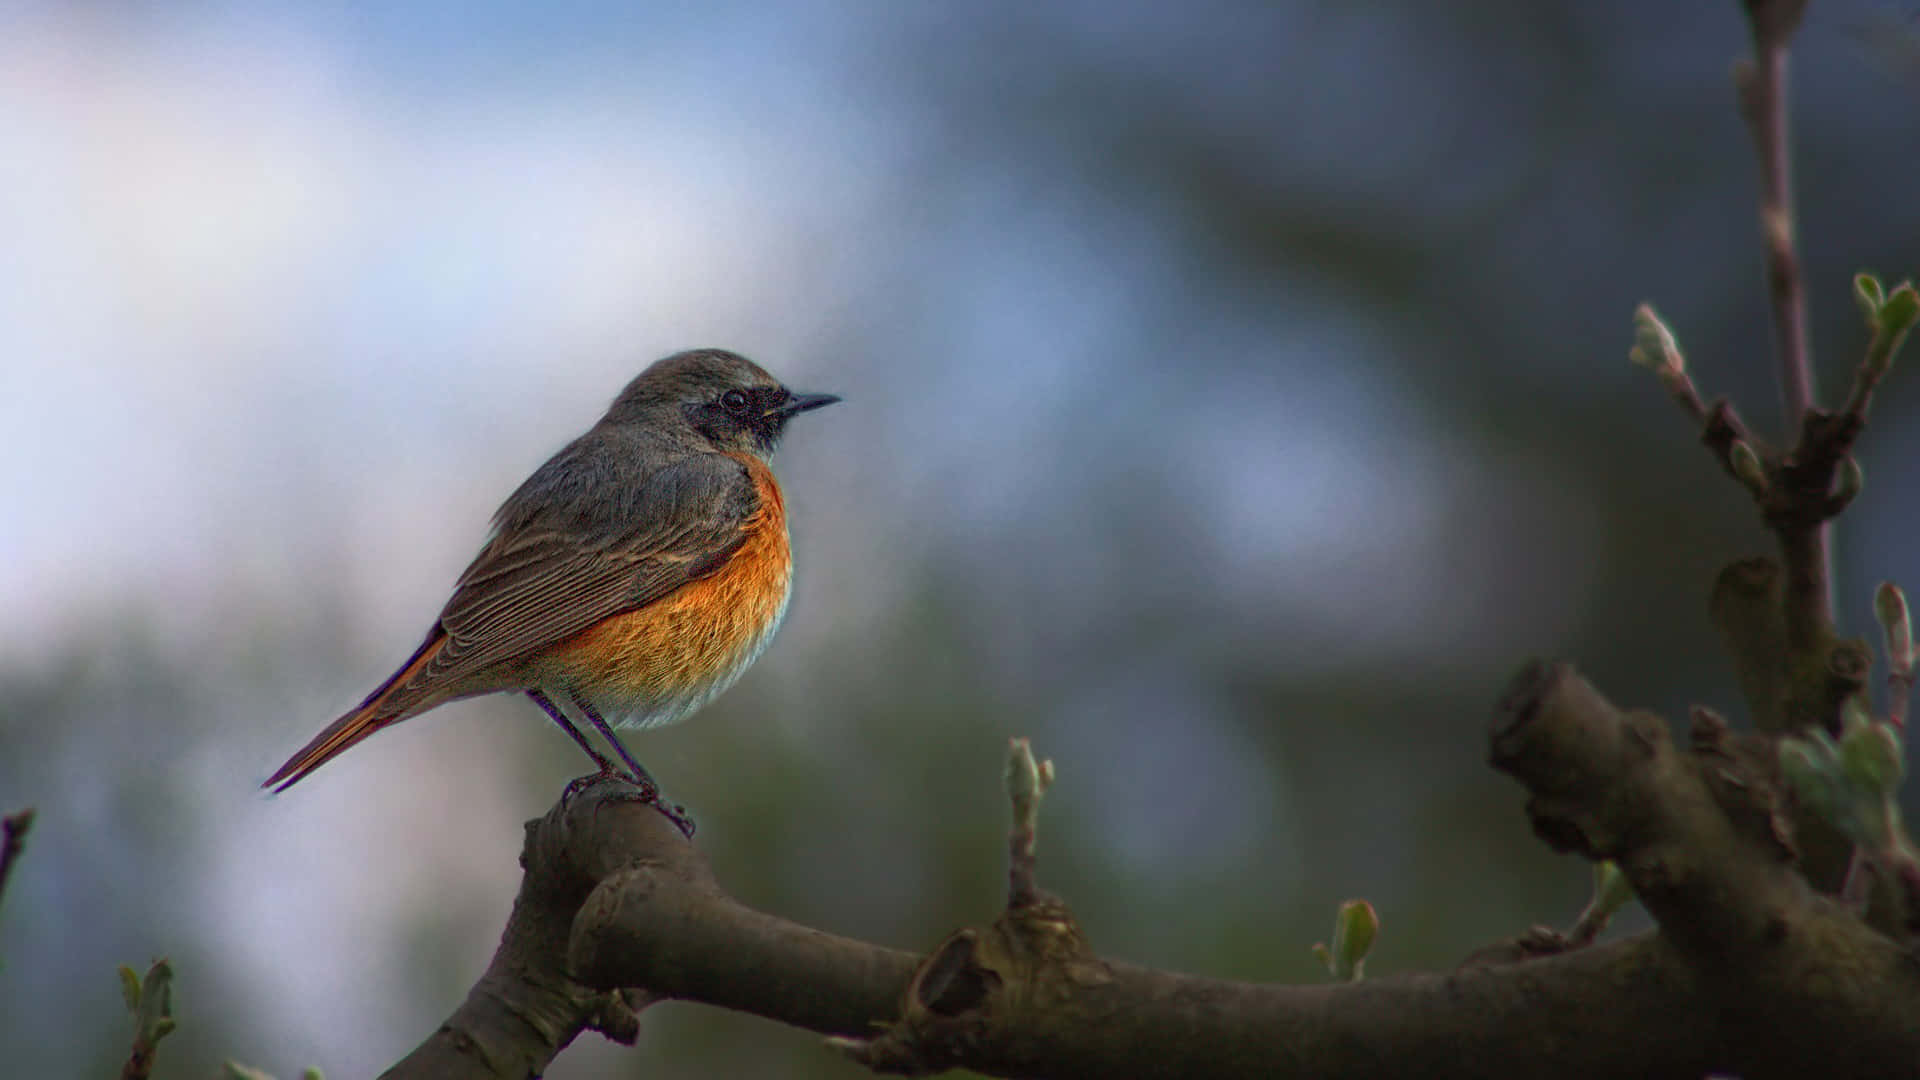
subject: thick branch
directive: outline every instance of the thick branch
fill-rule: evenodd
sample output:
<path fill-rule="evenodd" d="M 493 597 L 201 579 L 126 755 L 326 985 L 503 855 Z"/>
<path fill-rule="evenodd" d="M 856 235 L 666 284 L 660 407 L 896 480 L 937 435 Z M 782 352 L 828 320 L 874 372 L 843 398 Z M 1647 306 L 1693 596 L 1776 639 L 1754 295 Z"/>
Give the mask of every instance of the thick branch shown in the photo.
<path fill-rule="evenodd" d="M 592 1028 L 630 1044 L 639 1031 L 635 1011 L 650 1002 L 645 995 L 596 992 L 572 979 L 565 969 L 566 947 L 576 911 L 598 881 L 632 862 L 657 859 L 680 860 L 702 868 L 667 817 L 633 799 L 634 790 L 622 782 L 609 780 L 563 798 L 544 818 L 529 823 L 521 862 L 526 871 L 520 895 L 489 967 L 454 1014 L 418 1048 L 383 1075 L 394 1080 L 457 1077 L 519 1079 L 537 1075 L 582 1030 Z"/>
<path fill-rule="evenodd" d="M 1674 748 L 1657 717 L 1621 713 L 1565 666 L 1536 665 L 1521 674 L 1502 703 L 1493 732 L 1494 762 L 1529 786 L 1535 827 L 1555 845 L 1616 859 L 1662 927 L 1658 934 L 1538 959 L 1314 987 L 1260 985 L 1143 969 L 1094 954 L 1065 904 L 1040 892 L 987 926 L 955 932 L 926 959 L 809 929 L 740 905 L 716 885 L 703 858 L 667 821 L 616 783 L 592 785 L 529 827 L 527 881 L 494 963 L 452 1020 L 390 1075 L 499 1077 L 536 1074 L 579 1031 L 598 1022 L 630 1038 L 637 1024 L 619 987 L 645 987 L 646 1001 L 676 998 L 740 1010 L 827 1034 L 861 1037 L 840 1044 L 881 1070 L 922 1073 L 958 1066 L 1016 1077 L 1180 1076 L 1693 1077 L 1720 1070 L 1747 1078 L 1894 1074 L 1920 1058 L 1920 973 L 1907 952 L 1841 908 L 1812 895 L 1796 875 L 1768 769 L 1771 748 L 1702 715 L 1690 750 Z"/>
<path fill-rule="evenodd" d="M 1827 637 L 1818 648 L 1795 649 L 1789 641 L 1787 609 L 1782 599 L 1786 575 L 1775 561 L 1757 557 L 1737 561 L 1722 570 L 1715 583 L 1710 604 L 1711 615 L 1731 655 L 1754 728 L 1766 735 L 1791 734 L 1813 728 L 1838 733 L 1843 702 L 1866 687 L 1872 656 L 1862 641 Z M 1842 887 L 1852 859 L 1853 842 L 1821 817 L 1805 808 L 1794 808 L 1793 816 L 1803 875 L 1821 891 L 1834 892 Z"/>
<path fill-rule="evenodd" d="M 1768 734 L 1792 734 L 1814 727 L 1838 734 L 1843 703 L 1866 687 L 1873 660 L 1868 646 L 1858 639 L 1840 639 L 1832 634 L 1799 648 L 1791 641 L 1789 607 L 1785 600 L 1788 576 L 1776 561 L 1754 556 L 1731 563 L 1717 576 L 1710 602 L 1710 615 L 1728 648 L 1755 729 Z"/>
<path fill-rule="evenodd" d="M 1531 706 L 1513 702 L 1497 737 L 1524 772 L 1554 777 L 1542 796 L 1579 822 L 1584 844 L 1618 850 L 1654 909 L 1679 931 L 1522 963 L 1316 987 L 1259 985 L 1149 970 L 1096 956 L 1057 901 L 1011 909 L 991 926 L 957 932 L 916 970 L 909 955 L 811 930 L 741 906 L 690 867 L 650 859 L 606 877 L 583 906 L 569 948 L 575 972 L 593 987 L 643 985 L 662 995 L 745 1011 L 832 1035 L 870 1035 L 892 1016 L 900 1053 L 867 1058 L 891 1071 L 928 1072 L 955 1066 L 1019 1077 L 1168 1076 L 1686 1076 L 1727 1069 L 1749 1078 L 1804 1075 L 1850 1061 L 1862 1073 L 1920 1056 L 1920 1031 L 1906 1021 L 1920 1005 L 1920 988 L 1904 952 L 1798 885 L 1765 805 L 1708 786 L 1698 767 L 1679 759 L 1652 718 L 1624 719 L 1585 684 L 1561 676 Z M 1735 777 L 1750 766 L 1737 749 L 1715 741 L 1709 755 Z M 1727 818 L 1725 802 L 1748 807 L 1746 818 Z"/>
<path fill-rule="evenodd" d="M 1736 736 L 1710 714 L 1697 715 L 1691 748 L 1674 748 L 1663 722 L 1647 713 L 1621 713 L 1567 665 L 1533 664 L 1519 673 L 1503 699 L 1493 729 L 1493 761 L 1530 789 L 1528 809 L 1538 833 L 1556 848 L 1616 861 L 1700 985 L 1693 1009 L 1713 1010 L 1728 1057 L 1714 1067 L 1744 1075 L 1869 1075 L 1899 1073 L 1920 1057 L 1920 973 L 1907 949 L 1874 931 L 1843 907 L 1811 893 L 1794 869 L 1790 829 L 1778 803 L 1773 748 L 1765 736 Z"/>
<path fill-rule="evenodd" d="M 1023 984 L 1010 993 L 1013 963 L 982 942 L 997 935 L 992 929 L 964 932 L 966 954 L 954 969 L 993 972 L 972 991 L 933 994 L 937 1017 L 967 1030 L 968 1037 L 923 1039 L 954 1050 L 956 1057 L 918 1062 L 924 1071 L 959 1065 L 996 1075 L 1031 1077 L 1366 1077 L 1391 1074 L 1455 1077 L 1550 1075 L 1570 1077 L 1700 1076 L 1711 1063 L 1697 1025 L 1699 1004 L 1682 968 L 1651 938 L 1521 965 L 1313 987 L 1259 985 L 1150 970 L 1118 962 L 1081 958 L 1076 976 L 1057 980 L 1026 970 Z M 868 1035 L 876 1022 L 898 1014 L 917 958 L 907 954 L 821 933 L 749 909 L 667 871 L 648 867 L 609 877 L 584 909 L 571 947 L 581 978 L 594 986 L 645 985 L 670 997 L 746 1011 L 827 1034 Z"/>
<path fill-rule="evenodd" d="M 1769 941 L 1766 952 L 1796 957 L 1795 965 L 1773 962 L 1765 993 L 1735 992 L 1729 978 L 1702 978 L 1692 960 L 1653 935 L 1531 962 L 1317 987 L 1272 986 L 1211 979 L 1083 958 L 1075 979 L 1020 972 L 979 943 L 996 931 L 971 931 L 958 971 L 971 971 L 976 990 L 918 1003 L 927 1013 L 917 1045 L 944 1047 L 950 1054 L 895 1065 L 913 1073 L 962 1066 L 995 1075 L 1030 1077 L 1513 1077 L 1697 1077 L 1719 1068 L 1750 1078 L 1817 1074 L 1839 1060 L 1857 1060 L 1859 1076 L 1920 1054 L 1920 1034 L 1904 1021 L 1919 998 L 1903 952 L 1824 905 L 1797 925 L 1792 947 Z M 692 891 L 675 876 L 656 871 L 623 873 L 604 884 L 573 943 L 583 978 L 601 985 L 642 983 L 672 997 L 746 1011 L 828 1034 L 867 1034 L 874 1021 L 898 1012 L 913 960 L 905 954 L 812 931 L 745 908 L 718 894 Z M 1795 1044 L 1804 1032 L 1831 1033 L 1849 1049 Z M 1825 1028 L 1782 1016 L 1821 1014 Z"/>
<path fill-rule="evenodd" d="M 1766 937 L 1784 912 L 1808 906 L 1807 889 L 1794 867 L 1789 828 L 1773 794 L 1769 751 L 1761 740 L 1739 740 L 1709 715 L 1697 720 L 1692 754 L 1674 748 L 1664 723 L 1652 714 L 1620 712 L 1567 665 L 1533 664 L 1518 674 L 1496 718 L 1492 741 L 1493 763 L 1529 788 L 1528 813 L 1539 836 L 1556 849 L 1617 862 L 1666 935 L 1697 956 L 1719 958 Z"/>
<path fill-rule="evenodd" d="M 915 955 L 824 933 L 746 908 L 721 892 L 703 870 L 690 874 L 686 866 L 647 863 L 616 872 L 602 881 L 581 909 L 567 951 L 576 976 L 591 987 L 644 986 L 664 997 L 708 1002 L 828 1034 L 864 1034 L 897 1012 L 900 996 L 920 958 Z"/>

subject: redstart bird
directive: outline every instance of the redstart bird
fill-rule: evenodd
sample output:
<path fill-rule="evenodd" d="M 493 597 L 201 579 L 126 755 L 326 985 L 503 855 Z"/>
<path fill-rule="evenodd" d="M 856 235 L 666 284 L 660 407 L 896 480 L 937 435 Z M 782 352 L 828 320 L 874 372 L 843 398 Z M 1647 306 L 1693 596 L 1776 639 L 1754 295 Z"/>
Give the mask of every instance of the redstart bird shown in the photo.
<path fill-rule="evenodd" d="M 714 348 L 682 352 L 655 363 L 630 382 L 595 426 L 544 463 L 499 507 L 489 537 L 414 655 L 354 709 L 331 723 L 261 785 L 282 792 L 343 751 L 383 728 L 451 701 L 493 692 L 524 692 L 610 776 L 615 769 L 574 723 L 582 717 L 608 741 L 647 801 L 658 802 L 658 787 L 618 739 L 613 726 L 653 727 L 681 720 L 730 686 L 766 647 L 788 607 L 792 566 L 782 492 L 767 464 L 789 419 L 840 400 L 833 395 L 794 393 L 746 358 Z M 662 807 L 683 829 L 691 827 L 675 808 Z"/>

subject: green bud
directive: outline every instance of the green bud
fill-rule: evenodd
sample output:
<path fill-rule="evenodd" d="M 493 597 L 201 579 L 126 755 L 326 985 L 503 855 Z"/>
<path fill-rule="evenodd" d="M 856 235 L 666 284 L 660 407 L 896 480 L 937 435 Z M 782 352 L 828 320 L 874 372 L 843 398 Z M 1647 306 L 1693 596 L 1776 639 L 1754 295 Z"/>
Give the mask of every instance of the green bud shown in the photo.
<path fill-rule="evenodd" d="M 1636 308 L 1634 315 L 1636 344 L 1630 351 L 1630 358 L 1633 362 L 1657 371 L 1668 370 L 1677 373 L 1685 370 L 1684 358 L 1670 329 L 1659 317 L 1650 304 L 1643 303 Z"/>
<path fill-rule="evenodd" d="M 1009 750 L 1005 773 L 1006 788 L 1011 798 L 1018 800 L 1036 798 L 1039 790 L 1039 777 L 1037 764 L 1031 751 L 1030 742 L 1027 738 L 1017 737 L 1009 739 Z"/>
<path fill-rule="evenodd" d="M 1804 731 L 1800 737 L 1805 741 L 1825 770 L 1836 775 L 1838 768 L 1838 742 L 1822 727 L 1813 727 Z M 1842 722 L 1843 728 L 1846 721 L 1845 706 L 1843 702 Z"/>
<path fill-rule="evenodd" d="M 1359 982 L 1363 977 L 1364 962 L 1378 934 L 1379 920 L 1371 904 L 1363 900 L 1351 900 L 1342 904 L 1337 912 L 1332 948 L 1332 971 L 1336 978 Z"/>
<path fill-rule="evenodd" d="M 1014 738 L 1010 740 L 1004 779 L 1017 825 L 1029 828 L 1036 827 L 1040 798 L 1053 781 L 1054 771 L 1051 761 L 1036 762 L 1028 738 Z"/>
<path fill-rule="evenodd" d="M 122 965 L 118 970 L 124 1001 L 129 1012 L 134 1012 L 138 1011 L 141 995 L 141 983 L 138 975 L 130 966 Z"/>
<path fill-rule="evenodd" d="M 1612 860 L 1604 860 L 1594 865 L 1593 872 L 1594 883 L 1591 907 L 1609 917 L 1633 899 L 1634 893 L 1626 876 Z"/>
<path fill-rule="evenodd" d="M 1884 289 L 1879 279 L 1870 272 L 1861 272 L 1854 277 L 1854 292 L 1855 298 L 1869 326 L 1878 329 L 1880 311 L 1885 301 Z"/>
<path fill-rule="evenodd" d="M 1878 328 L 1891 334 L 1903 334 L 1920 321 L 1920 295 L 1911 282 L 1902 282 L 1886 299 L 1879 311 Z"/>
<path fill-rule="evenodd" d="M 1913 644 L 1909 609 L 1902 590 L 1891 582 L 1883 582 L 1876 589 L 1874 599 L 1875 614 L 1883 629 L 1886 652 L 1891 668 L 1896 674 L 1911 671 L 1913 660 Z"/>
<path fill-rule="evenodd" d="M 1846 777 L 1864 793 L 1882 797 L 1897 790 L 1904 776 L 1904 757 L 1902 741 L 1898 733 L 1888 724 L 1871 723 L 1848 731 L 1840 743 L 1841 766 Z"/>
<path fill-rule="evenodd" d="M 1864 486 L 1864 472 L 1856 457 L 1850 454 L 1842 458 L 1835 496 L 1843 505 L 1850 502 L 1857 496 Z"/>
<path fill-rule="evenodd" d="M 1735 475 L 1755 496 L 1764 495 L 1770 486 L 1763 467 L 1753 447 L 1743 440 L 1735 440 L 1729 450 L 1729 463 Z"/>
<path fill-rule="evenodd" d="M 1844 742 L 1852 733 L 1864 730 L 1874 723 L 1863 695 L 1858 693 L 1841 702 L 1841 745 L 1834 752 L 1844 754 Z"/>
<path fill-rule="evenodd" d="M 1800 802 L 1822 818 L 1832 821 L 1839 815 L 1838 782 L 1831 756 L 1823 753 L 1816 745 L 1805 739 L 1787 738 L 1780 741 L 1779 750 L 1782 775 L 1789 789 Z"/>
<path fill-rule="evenodd" d="M 1920 293 L 1916 293 L 1910 282 L 1902 282 L 1885 300 L 1870 321 L 1875 334 L 1868 346 L 1864 366 L 1876 379 L 1884 376 L 1890 369 L 1910 330 L 1920 318 Z"/>
<path fill-rule="evenodd" d="M 175 1029 L 175 1023 L 171 1015 L 171 967 L 165 959 L 155 961 L 143 978 L 137 977 L 127 968 L 120 969 L 123 995 L 127 1000 L 134 1020 L 136 1036 L 153 1045 Z"/>
<path fill-rule="evenodd" d="M 1884 626 L 1896 623 L 1906 623 L 1910 617 L 1903 592 L 1895 585 L 1889 582 L 1883 582 L 1877 586 L 1874 599 L 1875 615 Z"/>

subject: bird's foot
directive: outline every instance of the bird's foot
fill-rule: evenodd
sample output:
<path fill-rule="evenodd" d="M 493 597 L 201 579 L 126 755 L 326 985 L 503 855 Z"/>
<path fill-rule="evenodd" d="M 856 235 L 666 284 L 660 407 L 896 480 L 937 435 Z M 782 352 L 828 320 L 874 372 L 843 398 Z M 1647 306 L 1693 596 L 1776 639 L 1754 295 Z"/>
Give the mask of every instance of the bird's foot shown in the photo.
<path fill-rule="evenodd" d="M 638 778 L 628 778 L 639 790 L 628 797 L 651 806 L 668 819 L 688 840 L 692 839 L 696 827 L 684 806 L 664 801 L 657 785 L 648 777 L 643 776 Z"/>
<path fill-rule="evenodd" d="M 669 803 L 660 800 L 657 796 L 651 801 L 653 806 L 690 841 L 693 837 L 696 830 L 696 824 L 682 805 Z"/>
<path fill-rule="evenodd" d="M 617 792 L 610 797 L 617 800 L 638 802 L 651 806 L 663 815 L 689 840 L 693 837 L 696 827 L 684 806 L 663 800 L 658 784 L 644 774 L 638 777 L 625 773 L 611 773 L 633 790 Z M 596 778 L 584 778 L 591 782 Z"/>
<path fill-rule="evenodd" d="M 563 804 L 576 797 L 594 785 L 610 779 L 618 779 L 625 783 L 629 779 L 626 775 L 615 771 L 610 765 L 606 765 L 597 772 L 575 778 L 568 783 L 561 798 Z"/>
<path fill-rule="evenodd" d="M 568 802 L 596 784 L 609 780 L 617 780 L 628 789 L 612 793 L 607 797 L 616 801 L 636 801 L 651 806 L 668 819 L 690 841 L 696 830 L 695 823 L 682 805 L 664 801 L 656 783 L 646 776 L 635 777 L 610 766 L 594 773 L 572 779 L 563 792 L 562 803 Z"/>

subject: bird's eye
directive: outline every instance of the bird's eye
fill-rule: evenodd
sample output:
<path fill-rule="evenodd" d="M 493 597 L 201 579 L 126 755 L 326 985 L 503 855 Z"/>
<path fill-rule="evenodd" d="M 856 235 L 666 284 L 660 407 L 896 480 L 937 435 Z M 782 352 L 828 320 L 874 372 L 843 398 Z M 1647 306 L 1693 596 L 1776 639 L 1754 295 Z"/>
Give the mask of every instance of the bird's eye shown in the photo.
<path fill-rule="evenodd" d="M 750 404 L 748 395 L 740 389 L 733 389 L 725 392 L 721 398 L 721 404 L 729 412 L 736 415 L 740 415 L 746 412 Z"/>

